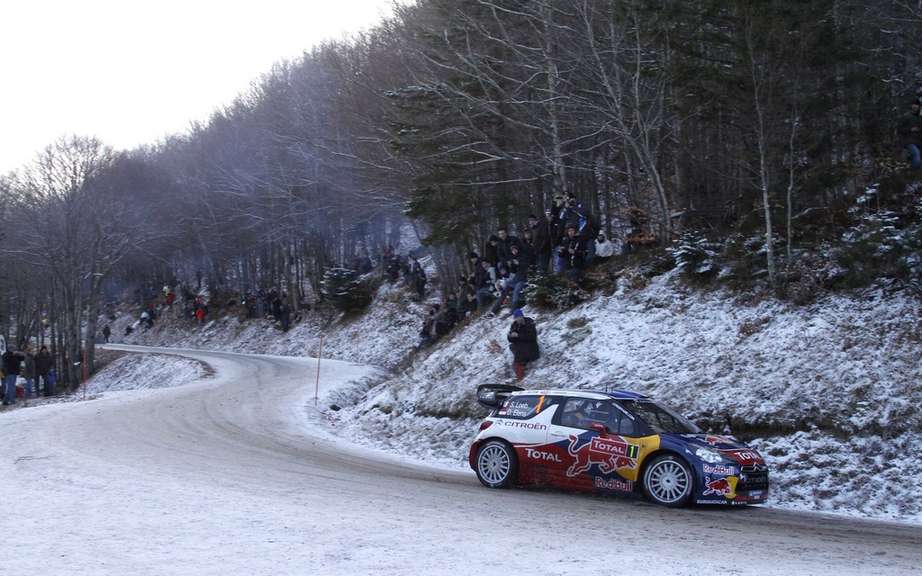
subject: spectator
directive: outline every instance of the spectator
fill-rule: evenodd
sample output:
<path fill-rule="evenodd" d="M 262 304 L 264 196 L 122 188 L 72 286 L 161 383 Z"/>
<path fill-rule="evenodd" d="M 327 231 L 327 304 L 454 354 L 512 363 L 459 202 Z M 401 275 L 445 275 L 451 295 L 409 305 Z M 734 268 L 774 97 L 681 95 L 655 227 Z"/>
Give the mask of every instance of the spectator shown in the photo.
<path fill-rule="evenodd" d="M 35 358 L 35 368 L 37 376 L 41 379 L 41 383 L 43 392 L 46 397 L 53 396 L 55 392 L 54 387 L 54 383 L 51 378 L 51 376 L 54 366 L 54 360 L 47 347 L 43 345 L 39 351 Z"/>
<path fill-rule="evenodd" d="M 600 232 L 595 241 L 595 254 L 596 260 L 604 262 L 614 255 L 615 251 L 615 247 L 613 243 L 607 239 L 604 233 Z"/>
<path fill-rule="evenodd" d="M 4 376 L 2 381 L 4 389 L 2 404 L 7 405 L 15 404 L 16 400 L 16 383 L 21 372 L 22 362 L 25 356 L 22 352 L 14 351 L 12 346 L 8 346 L 7 350 L 2 356 L 2 363 Z"/>
<path fill-rule="evenodd" d="M 420 333 L 420 346 L 421 348 L 431 344 L 437 339 L 436 324 L 436 316 L 440 307 L 436 304 L 430 308 L 424 321 Z"/>
<path fill-rule="evenodd" d="M 385 272 L 388 278 L 391 283 L 395 283 L 398 281 L 400 272 L 400 264 L 398 258 L 391 256 L 385 256 L 386 259 Z"/>
<path fill-rule="evenodd" d="M 281 302 L 279 310 L 279 319 L 283 333 L 289 331 L 290 321 L 290 308 L 288 304 L 287 305 L 287 299 Z"/>
<path fill-rule="evenodd" d="M 478 308 L 482 308 L 488 300 L 492 299 L 494 294 L 494 288 L 497 278 L 496 268 L 487 260 L 485 259 L 480 261 L 481 267 L 475 272 L 474 286 L 477 303 Z"/>
<path fill-rule="evenodd" d="M 459 287 L 459 300 L 458 305 L 459 315 L 459 319 L 465 318 L 476 311 L 478 305 L 476 293 L 471 283 L 467 282 L 462 282 Z"/>
<path fill-rule="evenodd" d="M 491 310 L 491 314 L 496 315 L 511 293 L 511 307 L 515 309 L 520 308 L 520 301 L 521 293 L 527 285 L 527 264 L 518 258 L 520 254 L 518 245 L 512 245 L 509 264 L 508 276 L 503 282 L 499 297 Z"/>
<path fill-rule="evenodd" d="M 499 250 L 498 246 L 499 242 L 499 238 L 495 235 L 491 235 L 488 240 L 485 246 L 483 260 L 489 262 L 491 266 L 497 267 L 499 261 Z"/>
<path fill-rule="evenodd" d="M 109 325 L 105 325 L 102 330 L 102 334 L 104 338 L 104 343 L 109 343 L 111 334 L 111 329 Z"/>
<path fill-rule="evenodd" d="M 533 235 L 531 230 L 527 230 L 523 232 L 523 236 L 518 244 L 519 252 L 519 259 L 526 267 L 530 269 L 534 267 L 536 263 L 536 246 L 534 242 Z"/>
<path fill-rule="evenodd" d="M 23 364 L 24 368 L 23 375 L 26 381 L 25 390 L 25 398 L 37 397 L 36 367 L 35 358 L 28 347 L 23 352 Z"/>
<path fill-rule="evenodd" d="M 143 310 L 140 316 L 140 320 L 141 324 L 146 326 L 148 328 L 152 327 L 153 323 L 150 314 L 147 310 Z"/>
<path fill-rule="evenodd" d="M 480 265 L 480 258 L 476 251 L 472 251 L 467 254 L 467 259 L 470 265 L 471 275 L 475 274 Z"/>
<path fill-rule="evenodd" d="M 535 249 L 535 259 L 536 267 L 539 273 L 546 274 L 549 268 L 551 256 L 555 246 L 556 238 L 553 232 L 553 222 L 554 218 L 552 210 L 546 211 L 544 220 L 540 220 L 534 215 L 529 218 L 529 224 L 533 233 Z"/>
<path fill-rule="evenodd" d="M 570 224 L 567 228 L 567 235 L 564 240 L 560 250 L 564 261 L 564 265 L 563 269 L 570 280 L 577 283 L 581 277 L 585 262 L 586 252 L 584 240 L 577 233 L 577 226 Z"/>
<path fill-rule="evenodd" d="M 525 370 L 527 363 L 537 360 L 540 356 L 537 340 L 537 332 L 533 319 L 525 317 L 522 309 L 518 308 L 513 311 L 514 319 L 507 338 L 510 343 L 510 349 L 513 355 L 513 368 L 517 379 L 522 380 L 525 375 Z"/>
<path fill-rule="evenodd" d="M 414 258 L 411 260 L 410 273 L 410 282 L 417 294 L 419 299 L 422 300 L 425 296 L 427 280 L 425 272 L 418 260 Z"/>
<path fill-rule="evenodd" d="M 171 290 L 166 294 L 165 301 L 167 306 L 171 308 L 175 301 L 175 293 Z"/>
<path fill-rule="evenodd" d="M 502 266 L 498 270 L 496 274 L 496 278 L 494 282 L 493 289 L 496 294 L 500 294 L 504 289 L 511 276 L 507 268 Z"/>
<path fill-rule="evenodd" d="M 919 154 L 922 149 L 922 115 L 920 115 L 920 99 L 916 98 L 911 104 L 910 110 L 901 120 L 898 127 L 898 132 L 900 136 L 901 142 L 909 158 L 912 170 L 920 170 L 922 167 L 922 155 Z"/>
<path fill-rule="evenodd" d="M 518 244 L 519 240 L 514 236 L 509 235 L 508 230 L 505 226 L 500 226 L 497 231 L 497 249 L 499 266 L 507 266 L 512 257 L 511 252 L 511 247 Z"/>
<path fill-rule="evenodd" d="M 270 293 L 272 297 L 270 304 L 271 313 L 274 319 L 279 320 L 281 315 L 282 301 L 276 290 L 272 289 Z"/>
<path fill-rule="evenodd" d="M 199 324 L 200 325 L 204 324 L 206 314 L 205 307 L 202 305 L 197 306 L 194 312 L 194 316 Z"/>

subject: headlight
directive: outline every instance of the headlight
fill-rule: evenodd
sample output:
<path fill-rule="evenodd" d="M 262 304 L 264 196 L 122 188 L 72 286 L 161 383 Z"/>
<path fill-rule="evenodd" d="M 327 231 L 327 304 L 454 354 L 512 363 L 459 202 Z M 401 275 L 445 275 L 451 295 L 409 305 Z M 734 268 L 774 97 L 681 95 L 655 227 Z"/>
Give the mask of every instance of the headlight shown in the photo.
<path fill-rule="evenodd" d="M 722 462 L 724 458 L 717 452 L 703 447 L 697 449 L 695 453 L 696 456 L 703 461 L 712 464 L 716 464 Z"/>

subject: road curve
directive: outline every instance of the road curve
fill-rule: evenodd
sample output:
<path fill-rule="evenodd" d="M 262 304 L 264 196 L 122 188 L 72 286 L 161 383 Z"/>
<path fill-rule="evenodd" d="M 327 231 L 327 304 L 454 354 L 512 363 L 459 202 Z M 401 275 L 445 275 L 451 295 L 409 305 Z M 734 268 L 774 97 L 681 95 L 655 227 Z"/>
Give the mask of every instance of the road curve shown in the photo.
<path fill-rule="evenodd" d="M 759 508 L 666 510 L 637 501 L 529 490 L 495 491 L 482 488 L 472 474 L 415 465 L 334 439 L 314 424 L 320 416 L 312 407 L 312 363 L 302 359 L 184 350 L 123 347 L 130 350 L 167 352 L 202 360 L 217 369 L 215 377 L 177 388 L 110 394 L 96 400 L 0 413 L 0 481 L 4 496 L 0 516 L 0 533 L 7 537 L 0 565 L 0 575 L 149 574 L 153 575 L 412 574 L 804 574 L 917 574 L 922 561 L 922 527 Z M 363 367 L 329 361 L 321 378 L 328 387 L 363 375 Z"/>

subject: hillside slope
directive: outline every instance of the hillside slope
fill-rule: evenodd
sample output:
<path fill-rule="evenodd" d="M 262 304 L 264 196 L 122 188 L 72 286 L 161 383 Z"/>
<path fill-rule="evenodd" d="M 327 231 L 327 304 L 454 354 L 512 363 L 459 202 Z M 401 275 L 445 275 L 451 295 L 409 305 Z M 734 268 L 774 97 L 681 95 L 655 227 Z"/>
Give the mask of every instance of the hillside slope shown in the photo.
<path fill-rule="evenodd" d="M 914 485 L 901 480 L 922 473 L 922 418 L 916 409 L 922 399 L 922 365 L 917 358 L 922 345 L 918 302 L 905 296 L 873 292 L 851 296 L 828 296 L 808 307 L 797 307 L 771 300 L 745 304 L 725 292 L 690 291 L 668 275 L 657 278 L 645 289 L 601 297 L 562 314 L 535 314 L 543 358 L 530 367 L 523 386 L 637 390 L 677 406 L 704 426 L 720 430 L 729 421 L 735 434 L 748 438 L 765 453 L 775 472 L 775 505 L 898 518 L 922 520 L 922 495 Z M 370 390 L 336 418 L 342 428 L 392 449 L 464 463 L 468 442 L 483 411 L 474 403 L 473 388 L 483 382 L 512 382 L 512 372 L 505 337 L 510 321 L 480 318 L 415 361 L 408 369 Z"/>

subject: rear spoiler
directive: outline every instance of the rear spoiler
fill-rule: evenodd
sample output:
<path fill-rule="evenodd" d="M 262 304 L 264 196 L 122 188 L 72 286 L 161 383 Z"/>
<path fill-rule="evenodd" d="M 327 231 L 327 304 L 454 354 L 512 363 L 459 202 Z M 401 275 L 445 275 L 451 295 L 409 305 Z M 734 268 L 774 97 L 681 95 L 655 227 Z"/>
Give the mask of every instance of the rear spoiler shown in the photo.
<path fill-rule="evenodd" d="M 477 402 L 488 408 L 494 408 L 498 407 L 509 397 L 511 393 L 523 390 L 523 388 L 511 385 L 493 384 L 484 384 L 477 387 Z"/>

